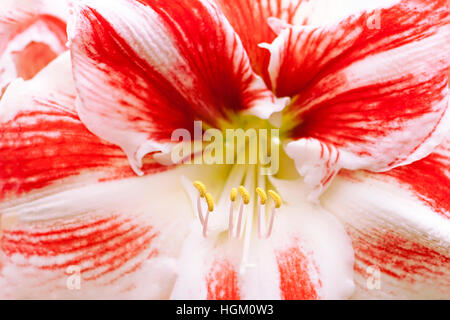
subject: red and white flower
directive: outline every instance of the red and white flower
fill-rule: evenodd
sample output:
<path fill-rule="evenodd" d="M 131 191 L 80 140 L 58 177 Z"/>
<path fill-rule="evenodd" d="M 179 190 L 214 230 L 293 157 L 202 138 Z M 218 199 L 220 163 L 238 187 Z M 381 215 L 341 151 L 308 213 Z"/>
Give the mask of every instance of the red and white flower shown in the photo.
<path fill-rule="evenodd" d="M 0 97 L 6 86 L 13 80 L 20 77 L 26 80 L 30 79 L 51 61 L 60 54 L 67 50 L 66 44 L 67 40 L 66 30 L 67 12 L 67 6 L 65 1 L 38 0 L 3 0 L 0 9 Z"/>
<path fill-rule="evenodd" d="M 73 0 L 68 30 L 70 49 L 29 81 L 15 80 L 8 87 L 0 101 L 0 199 L 1 225 L 0 296 L 8 298 L 121 298 L 268 299 L 411 298 L 450 298 L 449 148 L 448 75 L 450 60 L 450 14 L 446 0 L 353 1 L 299 0 L 173 0 Z M 260 175 L 257 165 L 161 165 L 158 156 L 172 150 L 171 132 L 182 127 L 192 132 L 194 120 L 214 128 L 272 128 L 274 123 L 280 124 L 282 148 L 279 174 L 269 177 Z M 258 188 L 275 190 L 284 200 L 277 209 L 271 237 L 258 237 Z M 241 199 L 242 224 L 237 237 L 228 237 L 230 209 L 240 212 L 229 192 L 240 184 L 250 192 Z M 203 180 L 215 203 L 207 225 L 196 213 L 207 209 L 192 184 Z M 72 266 L 80 268 L 81 289 L 69 290 L 67 284 Z M 379 271 L 381 287 L 374 290 L 368 286 L 370 266 Z M 378 18 L 379 27 L 368 22 Z"/>

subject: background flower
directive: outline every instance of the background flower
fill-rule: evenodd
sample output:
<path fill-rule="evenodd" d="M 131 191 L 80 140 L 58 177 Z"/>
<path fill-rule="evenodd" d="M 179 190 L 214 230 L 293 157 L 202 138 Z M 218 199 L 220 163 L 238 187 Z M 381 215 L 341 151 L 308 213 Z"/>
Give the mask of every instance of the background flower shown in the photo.
<path fill-rule="evenodd" d="M 3 0 L 0 10 L 0 94 L 2 94 L 9 82 L 19 77 L 26 80 L 31 78 L 57 56 L 68 49 L 65 45 L 67 41 L 66 30 L 67 10 L 66 1 L 36 0 Z"/>

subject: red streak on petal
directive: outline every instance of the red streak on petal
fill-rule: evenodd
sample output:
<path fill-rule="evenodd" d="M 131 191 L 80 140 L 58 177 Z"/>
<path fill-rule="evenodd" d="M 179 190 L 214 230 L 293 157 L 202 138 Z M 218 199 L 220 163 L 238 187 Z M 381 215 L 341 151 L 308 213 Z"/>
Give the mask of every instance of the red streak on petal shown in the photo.
<path fill-rule="evenodd" d="M 412 83 L 406 86 L 399 83 L 408 81 L 405 77 L 399 80 L 398 84 L 380 83 L 348 91 L 332 99 L 315 106 L 310 110 L 302 114 L 302 123 L 292 133 L 294 138 L 312 137 L 339 147 L 346 147 L 351 148 L 352 152 L 360 156 L 372 156 L 371 152 L 364 147 L 369 137 L 380 138 L 387 136 L 396 130 L 404 130 L 403 126 L 407 121 L 422 118 L 425 114 L 434 113 L 433 107 L 437 102 L 442 100 L 444 90 L 447 85 L 445 81 L 446 75 L 442 73 L 425 83 Z M 397 119 L 403 120 L 397 125 L 392 125 L 388 129 L 385 125 Z M 394 159 L 391 163 L 396 163 L 400 159 Z M 371 118 L 371 124 L 366 120 Z M 416 151 L 411 149 L 410 153 Z"/>
<path fill-rule="evenodd" d="M 163 32 L 170 41 L 155 43 L 164 52 L 170 48 L 174 53 L 171 59 L 161 56 L 166 62 L 162 64 L 147 58 L 132 43 L 140 41 L 139 30 L 142 26 L 134 25 L 132 21 L 125 20 L 116 22 L 104 16 L 102 9 L 86 6 L 80 9 L 80 24 L 77 28 L 77 35 L 72 42 L 74 77 L 86 113 L 105 120 L 105 126 L 117 126 L 117 119 L 121 119 L 120 130 L 128 128 L 127 132 L 147 133 L 150 140 L 169 141 L 174 130 L 181 128 L 193 131 L 193 120 L 201 120 L 211 126 L 218 127 L 222 118 L 230 118 L 230 115 L 257 105 L 259 100 L 269 104 L 276 103 L 272 92 L 262 85 L 251 69 L 250 62 L 237 36 L 218 8 L 208 1 L 186 0 L 182 3 L 162 0 L 140 1 L 146 7 L 141 7 L 143 14 L 156 13 L 158 24 L 162 24 Z M 93 88 L 92 83 L 99 81 L 119 92 L 111 103 L 100 104 L 98 94 Z M 145 19 L 154 20 L 149 15 Z M 123 146 L 125 138 L 119 144 Z M 135 147 L 133 141 L 127 141 Z M 97 134 L 102 136 L 103 130 Z"/>
<path fill-rule="evenodd" d="M 410 189 L 412 189 L 416 195 L 436 212 L 450 219 L 450 188 L 448 158 L 436 153 L 435 153 L 422 160 L 409 165 L 401 167 L 388 171 L 385 175 L 391 176 L 408 185 Z"/>
<path fill-rule="evenodd" d="M 210 271 L 207 277 L 207 284 L 208 288 L 207 299 L 210 300 L 240 300 L 240 293 L 238 283 L 238 274 L 234 267 L 230 263 L 226 261 L 216 261 Z"/>
<path fill-rule="evenodd" d="M 318 28 L 293 28 L 282 34 L 283 46 L 279 48 L 281 64 L 277 79 L 277 95 L 282 96 L 297 96 L 294 102 L 288 107 L 288 111 L 295 113 L 298 121 L 291 133 L 293 138 L 311 137 L 349 152 L 360 157 L 377 159 L 378 164 L 376 170 L 401 164 L 422 145 L 428 142 L 440 123 L 446 110 L 444 100 L 447 93 L 448 57 L 443 56 L 436 48 L 429 53 L 436 54 L 434 61 L 421 59 L 420 52 L 411 51 L 411 55 L 418 55 L 416 61 L 396 75 L 385 77 L 380 72 L 380 77 L 361 82 L 357 81 L 359 70 L 356 68 L 346 69 L 372 58 L 382 63 L 381 57 L 385 54 L 392 54 L 395 63 L 402 64 L 396 52 L 400 52 L 416 42 L 427 39 L 431 41 L 435 35 L 442 34 L 449 22 L 450 17 L 446 0 L 405 0 L 389 8 L 383 9 L 378 12 L 384 27 L 379 29 L 368 27 L 367 22 L 373 13 L 366 13 L 349 17 L 338 25 Z M 423 123 L 423 132 L 419 130 L 410 145 L 397 146 L 398 151 L 395 155 L 384 154 L 383 149 L 390 150 L 397 137 L 396 133 L 415 129 L 419 121 Z M 433 44 L 437 47 L 438 41 L 444 44 L 444 36 Z M 425 68 L 427 72 L 427 77 L 420 76 Z"/>
<path fill-rule="evenodd" d="M 195 116 L 190 108 L 186 107 L 190 104 L 168 80 L 134 51 L 123 37 L 118 34 L 113 25 L 102 16 L 97 10 L 91 8 L 81 11 L 84 18 L 88 20 L 90 24 L 84 35 L 84 42 L 80 44 L 83 52 L 90 60 L 109 66 L 101 69 L 109 77 L 108 84 L 116 90 L 124 91 L 137 99 L 142 106 L 138 113 L 126 111 L 133 106 L 125 98 L 119 102 L 124 111 L 120 111 L 124 121 L 131 122 L 145 121 L 152 125 L 151 132 L 153 138 L 159 140 L 170 140 L 170 135 L 175 129 L 180 128 L 192 129 Z"/>
<path fill-rule="evenodd" d="M 269 25 L 267 21 L 269 17 L 283 18 L 285 22 L 292 24 L 295 15 L 304 0 L 292 2 L 287 5 L 281 0 L 218 0 L 217 2 L 240 37 L 249 56 L 254 70 L 263 77 L 268 87 L 272 86 L 267 68 L 270 61 L 270 53 L 266 50 L 260 49 L 259 44 L 264 43 L 272 43 L 277 36 Z M 307 24 L 307 18 L 304 19 L 303 24 Z"/>
<path fill-rule="evenodd" d="M 68 222 L 17 227 L 4 232 L 1 243 L 1 249 L 7 258 L 8 263 L 13 263 L 18 267 L 31 267 L 41 270 L 63 271 L 70 265 L 80 265 L 83 278 L 88 281 L 97 279 L 120 269 L 119 275 L 116 275 L 113 281 L 140 268 L 143 262 L 157 255 L 157 250 L 152 247 L 152 240 L 158 235 L 149 225 L 143 225 L 129 217 L 125 217 L 121 215 L 112 215 L 107 217 L 75 218 Z M 20 264 L 9 259 L 19 256 L 24 263 Z"/>
<path fill-rule="evenodd" d="M 12 120 L 0 126 L 0 169 L 0 200 L 15 195 L 19 195 L 37 189 L 45 188 L 58 180 L 80 175 L 84 172 L 95 169 L 96 178 L 91 178 L 90 182 L 104 181 L 135 176 L 129 165 L 127 158 L 121 149 L 98 138 L 87 130 L 74 111 L 67 109 L 72 108 L 74 97 L 63 97 L 69 105 L 61 105 L 58 101 L 38 100 L 34 101 L 35 111 L 22 111 Z M 147 163 L 143 169 L 148 173 L 152 173 L 168 169 L 155 163 Z"/>
<path fill-rule="evenodd" d="M 298 247 L 293 247 L 285 251 L 279 252 L 277 256 L 278 267 L 280 275 L 280 287 L 282 300 L 315 300 L 320 299 L 316 288 L 321 285 L 314 283 L 310 276 L 310 262 L 308 259 Z"/>
<path fill-rule="evenodd" d="M 416 276 L 420 276 L 425 278 L 440 277 L 443 283 L 450 285 L 450 272 L 450 257 L 434 250 L 420 243 L 409 240 L 398 235 L 392 231 L 386 232 L 381 232 L 377 230 L 372 230 L 367 234 L 361 234 L 357 232 L 352 233 L 353 242 L 357 264 L 354 270 L 365 275 L 365 266 L 375 266 L 379 268 L 381 272 L 394 278 L 406 281 L 415 282 Z"/>
<path fill-rule="evenodd" d="M 133 273 L 137 271 L 141 268 L 145 261 L 144 259 L 144 261 L 140 261 L 134 265 L 134 266 L 127 270 L 122 273 L 107 283 L 109 284 L 113 284 L 121 278 L 125 276 Z M 153 258 L 158 256 L 159 252 L 157 249 L 153 249 L 148 256 L 146 260 L 149 260 Z M 127 288 L 122 291 L 125 292 L 130 291 L 134 289 L 136 285 L 134 284 Z"/>

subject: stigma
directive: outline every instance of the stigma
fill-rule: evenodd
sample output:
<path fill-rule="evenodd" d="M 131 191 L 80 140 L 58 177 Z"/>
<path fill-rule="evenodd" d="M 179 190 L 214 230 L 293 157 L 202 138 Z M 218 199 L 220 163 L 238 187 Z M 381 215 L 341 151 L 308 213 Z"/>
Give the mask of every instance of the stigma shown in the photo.
<path fill-rule="evenodd" d="M 272 190 L 265 191 L 259 187 L 255 189 L 253 194 L 258 198 L 257 210 L 256 214 L 258 229 L 258 235 L 260 239 L 267 239 L 271 236 L 273 229 L 275 217 L 278 209 L 282 206 L 283 202 L 282 198 L 276 191 Z M 251 193 L 242 185 L 230 190 L 229 204 L 228 235 L 230 239 L 241 239 L 243 232 L 243 214 L 246 207 L 251 205 Z M 200 181 L 195 181 L 193 184 L 198 191 L 197 204 L 197 210 L 198 218 L 203 230 L 203 237 L 208 237 L 208 224 L 210 215 L 214 213 L 215 205 L 212 195 L 208 192 L 205 184 Z M 202 205 L 206 202 L 206 206 Z"/>

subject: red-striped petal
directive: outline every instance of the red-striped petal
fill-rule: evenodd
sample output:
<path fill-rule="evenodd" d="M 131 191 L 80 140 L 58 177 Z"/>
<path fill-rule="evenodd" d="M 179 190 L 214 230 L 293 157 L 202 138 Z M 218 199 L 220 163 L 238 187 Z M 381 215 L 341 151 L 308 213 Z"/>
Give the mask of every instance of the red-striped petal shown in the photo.
<path fill-rule="evenodd" d="M 376 177 L 386 177 L 390 176 L 394 178 L 410 190 L 434 211 L 450 219 L 450 139 L 447 139 L 428 157 L 420 161 L 418 161 L 407 166 L 398 167 L 383 174 Z"/>
<path fill-rule="evenodd" d="M 345 224 L 348 232 L 353 241 L 356 259 L 355 270 L 357 287 L 356 298 L 383 298 L 406 299 L 418 298 L 437 299 L 448 299 L 450 290 L 450 254 L 448 249 L 450 245 L 449 170 L 449 140 L 435 152 L 428 157 L 410 165 L 394 169 L 382 174 L 377 174 L 365 172 L 353 173 L 347 171 L 340 174 L 323 198 L 323 204 L 329 211 L 337 214 Z"/>
<path fill-rule="evenodd" d="M 0 249 L 0 297 L 16 299 L 25 298 L 53 299 L 74 298 L 149 298 L 168 298 L 175 279 L 174 262 L 188 230 L 191 208 L 180 180 L 185 171 L 172 170 L 155 173 L 162 168 L 149 158 L 143 169 L 154 174 L 137 178 L 129 166 L 127 157 L 118 147 L 101 140 L 86 129 L 75 112 L 75 89 L 72 83 L 70 57 L 68 53 L 58 58 L 30 81 L 16 80 L 8 87 L 0 103 L 1 138 L 0 143 Z"/>
<path fill-rule="evenodd" d="M 450 16 L 446 1 L 415 0 L 402 2 L 386 9 L 381 9 L 349 17 L 338 24 L 326 27 L 287 27 L 269 48 L 272 52 L 270 70 L 274 89 L 279 96 L 291 96 L 295 99 L 287 112 L 289 120 L 285 125 L 290 127 L 290 134 L 295 141 L 287 147 L 288 154 L 297 160 L 297 166 L 307 180 L 313 181 L 316 195 L 326 187 L 332 176 L 342 168 L 351 169 L 366 169 L 379 172 L 416 161 L 428 155 L 442 140 L 449 125 L 450 116 L 448 112 L 448 70 L 450 62 Z M 373 17 L 380 20 L 380 28 L 371 23 Z"/>
<path fill-rule="evenodd" d="M 51 189 L 60 191 L 74 185 L 80 185 L 135 176 L 129 166 L 127 158 L 120 148 L 100 139 L 88 131 L 81 122 L 75 110 L 75 91 L 72 81 L 69 53 L 59 58 L 33 79 L 28 81 L 17 80 L 10 85 L 0 103 L 0 168 L 0 200 L 13 199 L 24 193 L 37 192 L 49 193 Z M 166 169 L 148 160 L 146 166 L 148 172 Z"/>
<path fill-rule="evenodd" d="M 284 1 L 274 0 L 258 0 L 254 1 L 248 0 L 218 0 L 217 2 L 231 24 L 240 37 L 251 61 L 253 69 L 266 80 L 266 84 L 270 84 L 269 76 L 267 70 L 270 58 L 268 52 L 259 47 L 259 44 L 265 42 L 271 42 L 277 37 L 267 22 L 269 17 L 274 17 L 282 19 L 288 23 L 293 24 L 305 24 L 306 17 L 297 17 L 300 10 L 301 4 L 305 2 L 301 0 Z"/>
<path fill-rule="evenodd" d="M 26 80 L 30 79 L 58 55 L 67 50 L 64 43 L 67 43 L 65 2 L 56 3 L 48 0 L 39 0 L 35 1 L 23 0 L 16 1 L 4 0 L 0 9 L 0 97 L 4 88 L 15 78 L 20 77 Z"/>
<path fill-rule="evenodd" d="M 376 6 L 388 2 L 384 0 L 378 0 L 369 2 L 357 0 L 244 0 L 216 0 L 222 10 L 241 39 L 251 61 L 252 66 L 255 71 L 264 78 L 267 85 L 270 86 L 270 78 L 267 69 L 269 64 L 270 56 L 268 52 L 258 46 L 262 43 L 270 43 L 276 38 L 276 34 L 268 22 L 268 18 L 276 18 L 281 20 L 285 23 L 296 25 L 312 25 L 316 26 L 333 22 L 343 18 L 352 13 L 357 12 L 363 8 Z"/>
<path fill-rule="evenodd" d="M 102 288 L 114 288 L 119 281 L 121 290 L 115 289 L 115 294 L 125 293 L 135 287 L 135 283 L 120 283 L 121 278 L 141 268 L 145 261 L 158 256 L 158 251 L 154 246 L 153 241 L 158 233 L 149 226 L 141 224 L 135 219 L 122 215 L 92 215 L 60 222 L 43 223 L 26 226 L 14 227 L 4 232 L 1 243 L 1 249 L 5 257 L 2 275 L 4 282 L 1 293 L 12 298 L 18 295 L 24 297 L 51 297 L 59 299 L 70 296 L 72 287 L 66 285 L 72 275 L 71 267 L 76 267 L 81 277 L 81 285 L 86 297 L 90 296 L 94 298 Z M 92 282 L 96 282 L 97 291 L 90 287 Z M 25 289 L 29 292 L 17 292 Z"/>
<path fill-rule="evenodd" d="M 176 276 L 175 260 L 188 230 L 191 208 L 179 179 L 182 173 L 173 170 L 149 176 L 75 186 L 67 190 L 54 190 L 52 194 L 26 198 L 24 202 L 14 203 L 0 202 L 1 213 L 0 244 L 1 251 L 0 284 L 0 297 L 16 299 L 30 298 L 49 299 L 81 298 L 86 299 L 109 299 L 126 298 L 145 299 L 168 298 Z"/>
<path fill-rule="evenodd" d="M 168 298 L 175 277 L 173 262 L 187 232 L 190 206 L 179 180 L 183 173 L 173 170 L 138 178 L 129 167 L 127 158 L 119 148 L 99 139 L 83 126 L 74 109 L 75 91 L 71 78 L 70 55 L 61 56 L 30 81 L 15 80 L 8 88 L 1 102 L 0 109 L 1 128 L 0 159 L 2 170 L 0 174 L 0 261 L 0 298 L 23 298 L 55 299 L 72 298 Z M 145 166 L 153 173 L 160 168 L 150 161 Z M 176 203 L 171 203 L 167 196 L 177 198 Z"/>
<path fill-rule="evenodd" d="M 81 102 L 78 111 L 83 121 L 92 132 L 107 140 L 120 146 L 130 157 L 132 166 L 138 174 L 142 156 L 151 151 L 165 151 L 173 131 L 182 127 L 193 131 L 193 120 L 203 120 L 207 125 L 220 126 L 220 121 L 227 118 L 233 113 L 245 110 L 267 117 L 275 110 L 280 110 L 271 92 L 266 89 L 261 79 L 254 74 L 241 42 L 219 9 L 207 0 L 171 1 L 150 0 L 146 1 L 119 0 L 114 2 L 98 0 L 98 1 L 83 2 L 75 7 L 71 25 L 69 29 L 75 81 Z"/>

